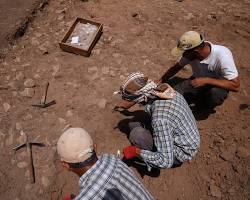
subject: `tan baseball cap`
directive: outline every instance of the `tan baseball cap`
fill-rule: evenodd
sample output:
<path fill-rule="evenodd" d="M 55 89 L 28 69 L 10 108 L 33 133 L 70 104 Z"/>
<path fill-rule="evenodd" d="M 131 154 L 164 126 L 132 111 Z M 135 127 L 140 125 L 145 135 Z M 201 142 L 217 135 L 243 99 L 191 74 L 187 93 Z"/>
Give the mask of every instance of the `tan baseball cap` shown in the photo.
<path fill-rule="evenodd" d="M 184 51 L 192 49 L 200 45 L 204 40 L 202 36 L 202 35 L 195 31 L 188 31 L 183 34 L 178 41 L 177 47 L 173 48 L 171 52 L 172 55 L 174 56 L 178 56 L 182 55 Z"/>
<path fill-rule="evenodd" d="M 82 162 L 88 159 L 93 153 L 94 152 L 93 143 L 92 139 L 88 133 L 88 132 L 81 128 L 70 128 L 64 132 L 63 133 L 60 137 L 57 143 L 57 151 L 61 158 L 61 160 L 70 163 L 77 163 Z"/>

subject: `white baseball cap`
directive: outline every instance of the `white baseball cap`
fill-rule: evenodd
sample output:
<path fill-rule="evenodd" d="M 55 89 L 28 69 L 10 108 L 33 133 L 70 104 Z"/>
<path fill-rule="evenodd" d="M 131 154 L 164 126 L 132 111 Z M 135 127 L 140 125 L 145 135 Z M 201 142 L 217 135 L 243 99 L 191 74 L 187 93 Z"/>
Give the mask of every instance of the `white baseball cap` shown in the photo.
<path fill-rule="evenodd" d="M 70 128 L 64 132 L 63 133 L 60 137 L 57 143 L 57 151 L 61 158 L 61 160 L 70 163 L 77 163 L 82 162 L 90 158 L 94 151 L 93 142 L 93 141 L 88 132 L 81 128 Z"/>
<path fill-rule="evenodd" d="M 202 35 L 195 31 L 188 31 L 183 34 L 178 41 L 177 47 L 173 48 L 171 52 L 172 55 L 175 56 L 179 56 L 183 54 L 185 50 L 186 51 L 192 49 L 200 45 L 204 40 L 202 36 Z"/>

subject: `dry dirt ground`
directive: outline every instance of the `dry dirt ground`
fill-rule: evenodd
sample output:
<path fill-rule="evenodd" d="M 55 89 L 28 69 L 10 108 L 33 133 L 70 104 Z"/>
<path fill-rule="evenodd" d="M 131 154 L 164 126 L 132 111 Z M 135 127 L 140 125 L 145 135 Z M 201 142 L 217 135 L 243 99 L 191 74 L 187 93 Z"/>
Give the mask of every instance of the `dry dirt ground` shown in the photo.
<path fill-rule="evenodd" d="M 23 35 L 25 32 L 25 30 L 29 23 L 34 17 L 36 13 L 36 11 L 42 7 L 47 0 L 16 0 L 12 1 L 6 0 L 0 0 L 0 31 L 1 29 L 0 36 L 0 56 L 1 56 L 6 53 L 13 40 L 14 39 L 18 37 Z"/>
<path fill-rule="evenodd" d="M 174 169 L 162 169 L 158 178 L 145 175 L 142 179 L 138 172 L 133 168 L 136 174 L 156 199 L 163 200 L 203 200 L 214 199 L 247 200 L 250 196 L 250 84 L 249 54 L 250 38 L 250 0 L 186 0 L 182 1 L 170 0 L 128 0 L 124 1 L 116 0 L 91 0 L 87 1 L 73 0 L 51 0 L 43 10 L 36 13 L 36 17 L 32 22 L 23 37 L 19 39 L 1 62 L 0 97 L 0 199 L 29 200 L 61 199 L 65 193 L 78 193 L 78 178 L 61 167 L 56 151 L 56 143 L 63 128 L 69 124 L 74 127 L 83 127 L 90 132 L 98 146 L 98 153 L 113 153 L 129 144 L 125 134 L 118 127 L 132 117 L 110 112 L 118 100 L 111 95 L 127 74 L 139 70 L 157 80 L 174 62 L 169 50 L 176 45 L 177 38 L 184 32 L 188 30 L 197 30 L 204 34 L 205 38 L 215 43 L 225 45 L 232 50 L 240 74 L 241 88 L 238 93 L 231 93 L 223 105 L 216 108 L 216 112 L 207 116 L 203 113 L 198 113 L 197 121 L 202 141 L 200 150 L 194 160 Z M 77 16 L 104 23 L 103 35 L 88 58 L 65 52 L 60 49 L 58 43 Z M 45 142 L 46 148 L 33 147 L 33 153 L 36 176 L 36 184 L 29 184 L 28 161 L 25 150 L 21 150 L 14 156 L 12 147 L 22 142 L 21 131 L 27 132 L 30 138 L 38 142 Z M 48 96 L 49 100 L 56 100 L 57 104 L 44 109 L 35 108 L 30 105 L 40 101 L 46 81 L 50 82 Z M 188 66 L 177 75 L 185 78 L 190 75 L 190 70 Z M 31 89 L 24 89 L 34 85 Z M 133 110 L 143 109 L 138 107 Z"/>

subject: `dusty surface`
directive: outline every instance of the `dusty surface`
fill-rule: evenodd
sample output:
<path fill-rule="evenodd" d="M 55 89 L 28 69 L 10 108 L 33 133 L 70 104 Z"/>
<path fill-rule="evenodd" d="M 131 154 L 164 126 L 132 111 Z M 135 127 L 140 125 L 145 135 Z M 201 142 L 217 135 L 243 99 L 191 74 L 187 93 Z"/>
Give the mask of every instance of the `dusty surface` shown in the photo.
<path fill-rule="evenodd" d="M 163 72 L 174 62 L 170 55 L 170 50 L 176 43 L 176 39 L 184 32 L 191 29 L 199 31 L 211 42 L 228 46 L 232 51 L 240 73 L 241 81 L 241 90 L 237 93 L 231 93 L 225 103 L 216 109 L 216 112 L 208 116 L 198 117 L 198 125 L 202 140 L 201 148 L 198 154 L 192 162 L 186 163 L 179 168 L 161 170 L 160 176 L 156 177 L 144 176 L 141 180 L 148 189 L 159 200 L 172 199 L 178 200 L 201 199 L 220 199 L 243 200 L 249 199 L 250 193 L 249 183 L 250 171 L 250 82 L 249 56 L 250 34 L 250 1 L 222 0 L 205 1 L 193 0 L 185 0 L 181 2 L 173 0 L 157 0 L 153 1 L 137 0 L 120 1 L 116 0 L 90 0 L 86 2 L 78 0 L 51 0 L 50 4 L 41 12 L 37 16 L 25 34 L 7 55 L 0 68 L 1 77 L 0 82 L 1 87 L 0 110 L 0 199 L 24 200 L 61 199 L 66 192 L 78 193 L 78 177 L 62 169 L 56 153 L 56 142 L 63 128 L 68 124 L 86 128 L 92 135 L 98 145 L 99 154 L 104 153 L 115 153 L 119 149 L 129 144 L 126 137 L 119 129 L 115 128 L 120 121 L 130 117 L 126 117 L 118 113 L 112 113 L 111 109 L 118 100 L 112 97 L 113 91 L 117 89 L 120 82 L 130 72 L 140 70 L 157 80 Z M 89 58 L 84 57 L 65 52 L 59 48 L 58 43 L 77 16 L 97 21 L 104 24 L 104 33 Z M 22 142 L 20 133 L 23 129 L 33 140 L 46 143 L 46 148 L 33 147 L 33 153 L 36 176 L 36 184 L 30 185 L 27 164 L 28 160 L 24 150 L 19 151 L 14 158 L 12 147 Z M 48 100 L 56 100 L 57 104 L 45 109 L 31 108 L 32 104 L 40 101 L 46 80 L 50 82 Z M 190 70 L 187 68 L 178 75 L 185 77 L 190 76 Z"/>
<path fill-rule="evenodd" d="M 8 51 L 9 45 L 13 40 L 14 38 L 18 38 L 22 31 L 22 29 L 25 29 L 26 23 L 27 23 L 32 20 L 34 13 L 35 15 L 36 10 L 42 2 L 46 2 L 43 0 L 24 0 L 26 1 L 20 0 L 11 1 L 7 0 L 1 0 L 0 3 L 0 31 L 1 29 L 0 36 L 0 56 L 2 56 Z M 19 28 L 19 33 L 17 33 L 17 32 Z"/>

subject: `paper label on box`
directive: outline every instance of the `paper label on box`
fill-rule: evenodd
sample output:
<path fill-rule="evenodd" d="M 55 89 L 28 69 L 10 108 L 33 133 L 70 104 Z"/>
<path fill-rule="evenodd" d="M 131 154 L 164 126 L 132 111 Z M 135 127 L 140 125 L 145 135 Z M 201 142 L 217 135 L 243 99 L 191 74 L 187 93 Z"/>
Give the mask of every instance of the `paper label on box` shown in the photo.
<path fill-rule="evenodd" d="M 72 37 L 71 44 L 78 44 L 79 42 L 79 36 L 74 36 L 76 37 Z"/>

